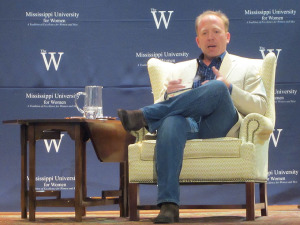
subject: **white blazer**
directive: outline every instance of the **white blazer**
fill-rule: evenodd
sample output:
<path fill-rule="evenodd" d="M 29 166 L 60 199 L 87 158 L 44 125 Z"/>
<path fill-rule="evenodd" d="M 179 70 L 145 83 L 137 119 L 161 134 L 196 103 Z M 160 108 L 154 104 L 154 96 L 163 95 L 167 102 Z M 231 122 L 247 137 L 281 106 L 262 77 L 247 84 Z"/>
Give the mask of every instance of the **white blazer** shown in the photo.
<path fill-rule="evenodd" d="M 245 58 L 227 53 L 222 62 L 220 69 L 220 73 L 225 76 L 228 81 L 232 84 L 232 90 L 231 97 L 236 108 L 239 114 L 239 120 L 231 129 L 226 136 L 233 137 L 238 137 L 239 128 L 242 121 L 245 116 L 250 113 L 258 113 L 264 115 L 267 105 L 267 98 L 264 86 L 259 73 L 259 68 L 261 65 L 262 60 Z M 176 79 L 182 79 L 182 83 L 191 88 L 198 66 L 197 59 L 181 62 L 174 64 L 172 76 L 167 77 L 164 88 L 158 101 L 162 101 L 169 81 Z"/>

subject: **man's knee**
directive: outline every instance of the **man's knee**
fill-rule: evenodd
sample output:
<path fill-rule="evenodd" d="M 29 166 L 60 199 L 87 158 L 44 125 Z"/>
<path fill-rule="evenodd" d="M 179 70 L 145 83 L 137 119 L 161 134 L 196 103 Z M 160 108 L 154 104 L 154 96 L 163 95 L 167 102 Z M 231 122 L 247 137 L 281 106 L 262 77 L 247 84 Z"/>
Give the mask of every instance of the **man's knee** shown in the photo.
<path fill-rule="evenodd" d="M 227 90 L 228 92 L 228 89 L 224 82 L 223 82 L 219 80 L 212 80 L 207 83 L 207 84 L 212 86 L 210 87 L 216 90 L 220 90 L 224 91 Z"/>
<path fill-rule="evenodd" d="M 209 87 L 210 93 L 211 91 L 214 95 L 222 97 L 230 97 L 229 89 L 227 87 L 224 82 L 217 80 L 213 80 L 208 82 L 208 85 L 210 85 L 210 89 Z"/>

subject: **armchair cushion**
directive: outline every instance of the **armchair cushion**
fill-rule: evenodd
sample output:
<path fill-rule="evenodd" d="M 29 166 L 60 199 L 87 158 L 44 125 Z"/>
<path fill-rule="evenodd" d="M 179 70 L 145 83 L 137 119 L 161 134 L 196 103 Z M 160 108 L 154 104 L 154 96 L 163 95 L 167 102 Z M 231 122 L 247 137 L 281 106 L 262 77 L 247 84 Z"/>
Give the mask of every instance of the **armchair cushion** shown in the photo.
<path fill-rule="evenodd" d="M 240 147 L 243 140 L 236 138 L 216 138 L 214 139 L 196 139 L 187 141 L 184 154 L 184 159 L 210 158 L 229 158 L 227 157 L 233 158 L 240 157 Z M 141 147 L 141 160 L 150 161 L 154 161 L 154 152 L 155 140 L 147 140 L 142 142 Z M 221 152 L 220 149 L 225 149 Z"/>
<path fill-rule="evenodd" d="M 184 159 L 181 173 L 179 178 L 181 183 L 200 182 L 218 183 L 221 182 L 266 182 L 267 178 L 267 162 L 267 156 L 266 151 L 257 151 L 252 143 L 241 143 L 239 150 L 239 157 L 220 157 L 194 158 Z M 151 156 L 154 159 L 154 155 L 148 156 L 148 160 L 141 160 L 142 144 L 141 142 L 129 146 L 129 183 L 156 183 L 157 179 L 155 168 L 155 160 L 149 160 Z"/>

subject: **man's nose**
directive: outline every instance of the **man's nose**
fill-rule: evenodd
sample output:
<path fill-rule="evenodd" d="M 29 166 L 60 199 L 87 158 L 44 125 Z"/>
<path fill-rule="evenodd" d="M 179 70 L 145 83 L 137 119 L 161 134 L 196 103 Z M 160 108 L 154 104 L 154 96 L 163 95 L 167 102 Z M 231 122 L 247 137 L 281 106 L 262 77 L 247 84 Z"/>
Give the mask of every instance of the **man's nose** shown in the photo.
<path fill-rule="evenodd" d="M 214 35 L 215 36 L 213 32 L 209 32 L 208 35 L 208 39 L 214 39 Z"/>

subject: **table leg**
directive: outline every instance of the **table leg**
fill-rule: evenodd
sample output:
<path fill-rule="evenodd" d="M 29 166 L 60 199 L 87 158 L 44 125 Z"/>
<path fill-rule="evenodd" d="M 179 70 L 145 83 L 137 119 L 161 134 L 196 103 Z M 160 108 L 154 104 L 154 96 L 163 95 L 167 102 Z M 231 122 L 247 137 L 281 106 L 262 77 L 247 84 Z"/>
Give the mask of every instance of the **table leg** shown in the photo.
<path fill-rule="evenodd" d="M 36 206 L 35 205 L 36 201 L 35 190 L 35 151 L 36 145 L 35 147 L 36 142 L 35 137 L 35 127 L 31 125 L 28 128 L 29 151 L 29 190 L 28 194 L 29 200 L 29 219 L 30 221 L 34 221 L 35 219 L 35 210 Z"/>
<path fill-rule="evenodd" d="M 21 144 L 21 218 L 25 219 L 26 217 L 27 219 L 27 196 L 28 198 L 27 191 L 27 126 L 22 124 L 20 132 L 21 138 L 20 136 Z"/>
<path fill-rule="evenodd" d="M 122 192 L 122 196 L 119 197 L 120 216 L 121 217 L 128 217 L 129 213 L 128 206 L 128 162 L 124 161 L 126 162 L 120 162 L 120 189 Z"/>
<path fill-rule="evenodd" d="M 86 199 L 87 195 L 87 185 L 86 168 L 86 142 L 83 142 L 82 145 L 82 170 L 83 176 L 82 181 L 83 195 L 83 199 Z M 86 207 L 83 207 L 82 216 L 86 216 Z"/>
<path fill-rule="evenodd" d="M 79 222 L 83 221 L 82 220 L 83 210 L 82 204 L 83 194 L 82 181 L 83 183 L 83 165 L 82 161 L 83 147 L 83 136 L 82 134 L 80 125 L 75 126 L 75 220 Z"/>

